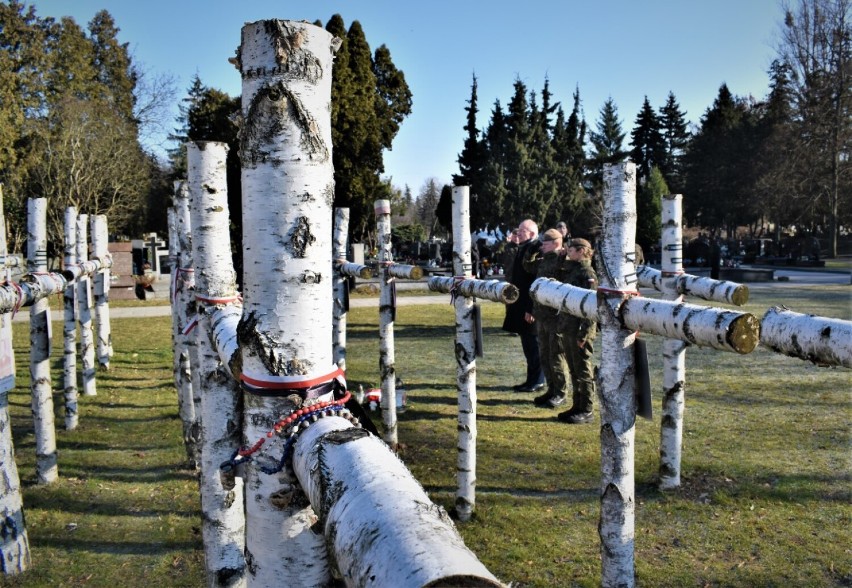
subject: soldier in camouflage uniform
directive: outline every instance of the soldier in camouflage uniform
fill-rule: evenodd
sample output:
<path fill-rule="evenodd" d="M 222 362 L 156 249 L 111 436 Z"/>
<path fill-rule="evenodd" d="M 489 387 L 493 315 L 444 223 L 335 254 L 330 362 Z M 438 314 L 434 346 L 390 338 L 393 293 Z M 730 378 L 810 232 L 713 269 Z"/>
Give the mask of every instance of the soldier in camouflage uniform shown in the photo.
<path fill-rule="evenodd" d="M 560 413 L 557 417 L 559 421 L 571 424 L 579 424 L 591 422 L 593 418 L 592 410 L 595 387 L 592 360 L 594 339 L 596 335 L 596 321 L 581 318 L 565 313 L 559 313 L 559 328 L 563 336 L 573 392 L 572 399 L 572 407 L 567 411 Z M 584 239 L 575 238 L 571 240 L 567 248 L 567 258 L 563 262 L 559 279 L 565 283 L 582 288 L 597 289 L 597 277 L 591 265 L 591 260 L 593 251 L 589 242 Z"/>
<path fill-rule="evenodd" d="M 534 405 L 543 408 L 557 408 L 566 402 L 568 366 L 563 345 L 563 335 L 557 326 L 557 310 L 535 302 L 533 309 L 541 361 L 547 387 L 544 393 L 534 399 Z M 560 255 L 562 247 L 562 234 L 555 229 L 550 229 L 541 235 L 541 247 L 527 255 L 524 261 L 524 269 L 537 277 L 558 278 L 563 261 Z"/>

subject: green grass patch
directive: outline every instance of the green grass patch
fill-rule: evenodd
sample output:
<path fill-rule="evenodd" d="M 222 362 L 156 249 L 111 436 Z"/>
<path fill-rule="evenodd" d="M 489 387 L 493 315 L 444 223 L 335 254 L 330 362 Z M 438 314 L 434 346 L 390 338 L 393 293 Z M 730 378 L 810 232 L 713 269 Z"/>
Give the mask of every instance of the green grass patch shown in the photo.
<path fill-rule="evenodd" d="M 852 584 L 850 445 L 852 371 L 824 368 L 759 349 L 746 356 L 695 348 L 688 348 L 682 488 L 664 493 L 656 489 L 662 379 L 661 339 L 648 335 L 655 419 L 636 421 L 636 583 L 646 586 L 847 586 Z M 34 446 L 29 396 L 27 324 L 14 325 L 19 386 L 10 393 L 10 408 L 34 567 L 20 578 L 0 580 L 10 586 L 203 586 L 198 488 L 194 473 L 186 469 L 172 376 L 170 318 L 149 319 L 121 319 L 113 321 L 114 355 L 110 371 L 98 373 L 98 396 L 80 398 L 80 428 L 71 432 L 62 431 L 62 393 L 55 393 L 60 479 L 50 486 L 35 485 Z M 598 525 L 600 465 L 599 424 L 570 426 L 555 422 L 555 412 L 532 407 L 532 394 L 514 393 L 510 386 L 523 380 L 525 366 L 518 339 L 500 330 L 504 311 L 499 304 L 483 303 L 485 356 L 477 361 L 478 431 L 476 510 L 472 521 L 457 526 L 468 544 L 494 574 L 516 587 L 597 586 L 601 583 Z M 455 491 L 457 398 L 453 350 L 454 312 L 449 303 L 399 307 L 395 326 L 396 368 L 408 392 L 408 409 L 399 415 L 400 455 L 437 503 L 451 510 Z M 851 320 L 849 286 L 756 288 L 746 309 L 760 317 L 769 306 L 784 304 L 792 310 Z M 378 386 L 378 309 L 356 307 L 349 313 L 347 366 L 350 388 Z M 61 336 L 55 323 L 53 388 L 61 389 Z"/>

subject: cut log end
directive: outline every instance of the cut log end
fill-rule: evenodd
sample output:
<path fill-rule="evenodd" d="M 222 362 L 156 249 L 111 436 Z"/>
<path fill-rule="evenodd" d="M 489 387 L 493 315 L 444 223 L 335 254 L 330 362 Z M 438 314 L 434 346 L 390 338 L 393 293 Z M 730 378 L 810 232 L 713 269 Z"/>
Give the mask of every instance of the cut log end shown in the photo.
<path fill-rule="evenodd" d="M 741 306 L 745 305 L 749 299 L 749 291 L 748 286 L 744 285 L 739 285 L 733 292 L 731 297 L 731 301 L 734 305 Z"/>
<path fill-rule="evenodd" d="M 418 280 L 422 279 L 424 274 L 423 275 L 423 270 L 422 268 L 418 266 L 414 266 L 411 271 L 410 275 L 411 279 Z"/>
<path fill-rule="evenodd" d="M 758 344 L 760 339 L 760 322 L 753 314 L 746 313 L 733 320 L 728 335 L 728 342 L 734 351 L 741 354 L 747 354 L 752 352 Z"/>
<path fill-rule="evenodd" d="M 518 288 L 511 284 L 505 288 L 503 292 L 503 299 L 504 303 L 509 304 L 514 303 L 518 300 L 520 293 Z"/>

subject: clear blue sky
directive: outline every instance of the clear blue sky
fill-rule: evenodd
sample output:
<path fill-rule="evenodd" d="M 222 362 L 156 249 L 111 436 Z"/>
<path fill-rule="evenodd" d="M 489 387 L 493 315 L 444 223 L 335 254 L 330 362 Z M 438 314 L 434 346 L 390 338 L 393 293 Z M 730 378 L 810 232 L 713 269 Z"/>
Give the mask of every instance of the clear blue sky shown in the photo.
<path fill-rule="evenodd" d="M 570 111 L 574 89 L 578 86 L 586 120 L 592 127 L 606 98 L 613 97 L 627 137 L 646 94 L 654 108 L 661 107 L 672 90 L 689 120 L 696 124 L 725 82 L 735 95 L 762 98 L 768 93 L 767 69 L 775 54 L 774 48 L 782 13 L 779 0 L 430 0 L 426 1 L 392 0 L 34 0 L 40 16 L 72 16 L 83 28 L 97 11 L 105 8 L 112 14 L 137 63 L 149 72 L 174 74 L 182 97 L 196 72 L 204 84 L 237 95 L 241 93 L 240 75 L 228 61 L 239 44 L 242 23 L 273 18 L 327 22 L 333 14 L 340 13 L 347 25 L 359 19 L 372 49 L 386 44 L 397 67 L 402 70 L 413 93 L 413 112 L 404 122 L 391 152 L 385 154 L 386 172 L 397 186 L 409 185 L 416 196 L 430 176 L 447 183 L 458 169 L 456 160 L 464 140 L 465 108 L 474 72 L 478 78 L 479 128 L 486 126 L 495 99 L 506 105 L 517 77 L 539 93 L 547 76 L 555 99 Z"/>

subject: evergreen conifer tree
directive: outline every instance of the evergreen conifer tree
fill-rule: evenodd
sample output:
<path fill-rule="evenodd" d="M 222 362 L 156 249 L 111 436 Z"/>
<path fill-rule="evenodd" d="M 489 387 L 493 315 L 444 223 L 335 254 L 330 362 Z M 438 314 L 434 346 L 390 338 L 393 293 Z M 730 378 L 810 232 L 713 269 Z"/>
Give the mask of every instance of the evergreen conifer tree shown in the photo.
<path fill-rule="evenodd" d="M 485 140 L 480 139 L 480 131 L 477 125 L 478 103 L 477 88 L 479 84 L 474 73 L 471 88 L 471 96 L 465 109 L 467 113 L 464 129 L 466 134 L 462 150 L 457 159 L 459 166 L 459 173 L 452 176 L 454 186 L 470 186 L 470 227 L 475 228 L 481 227 L 488 221 L 489 207 L 485 203 L 486 198 L 483 191 L 484 171 L 487 161 L 485 156 L 486 150 Z"/>
<path fill-rule="evenodd" d="M 654 166 L 650 171 L 646 180 L 637 191 L 637 212 L 636 243 L 642 247 L 647 255 L 652 247 L 660 241 L 661 235 L 661 224 L 662 196 L 670 192 L 664 178 L 658 167 Z"/>
<path fill-rule="evenodd" d="M 682 193 L 684 184 L 683 169 L 683 159 L 690 137 L 685 117 L 686 113 L 682 112 L 674 94 L 670 91 L 664 106 L 660 108 L 659 117 L 665 152 L 664 158 L 659 167 L 670 189 L 675 193 Z"/>
<path fill-rule="evenodd" d="M 666 152 L 659 119 L 646 96 L 636 119 L 634 127 L 631 133 L 631 144 L 632 148 L 630 152 L 631 159 L 636 165 L 640 181 L 648 180 L 652 167 L 658 167 L 664 163 Z"/>

